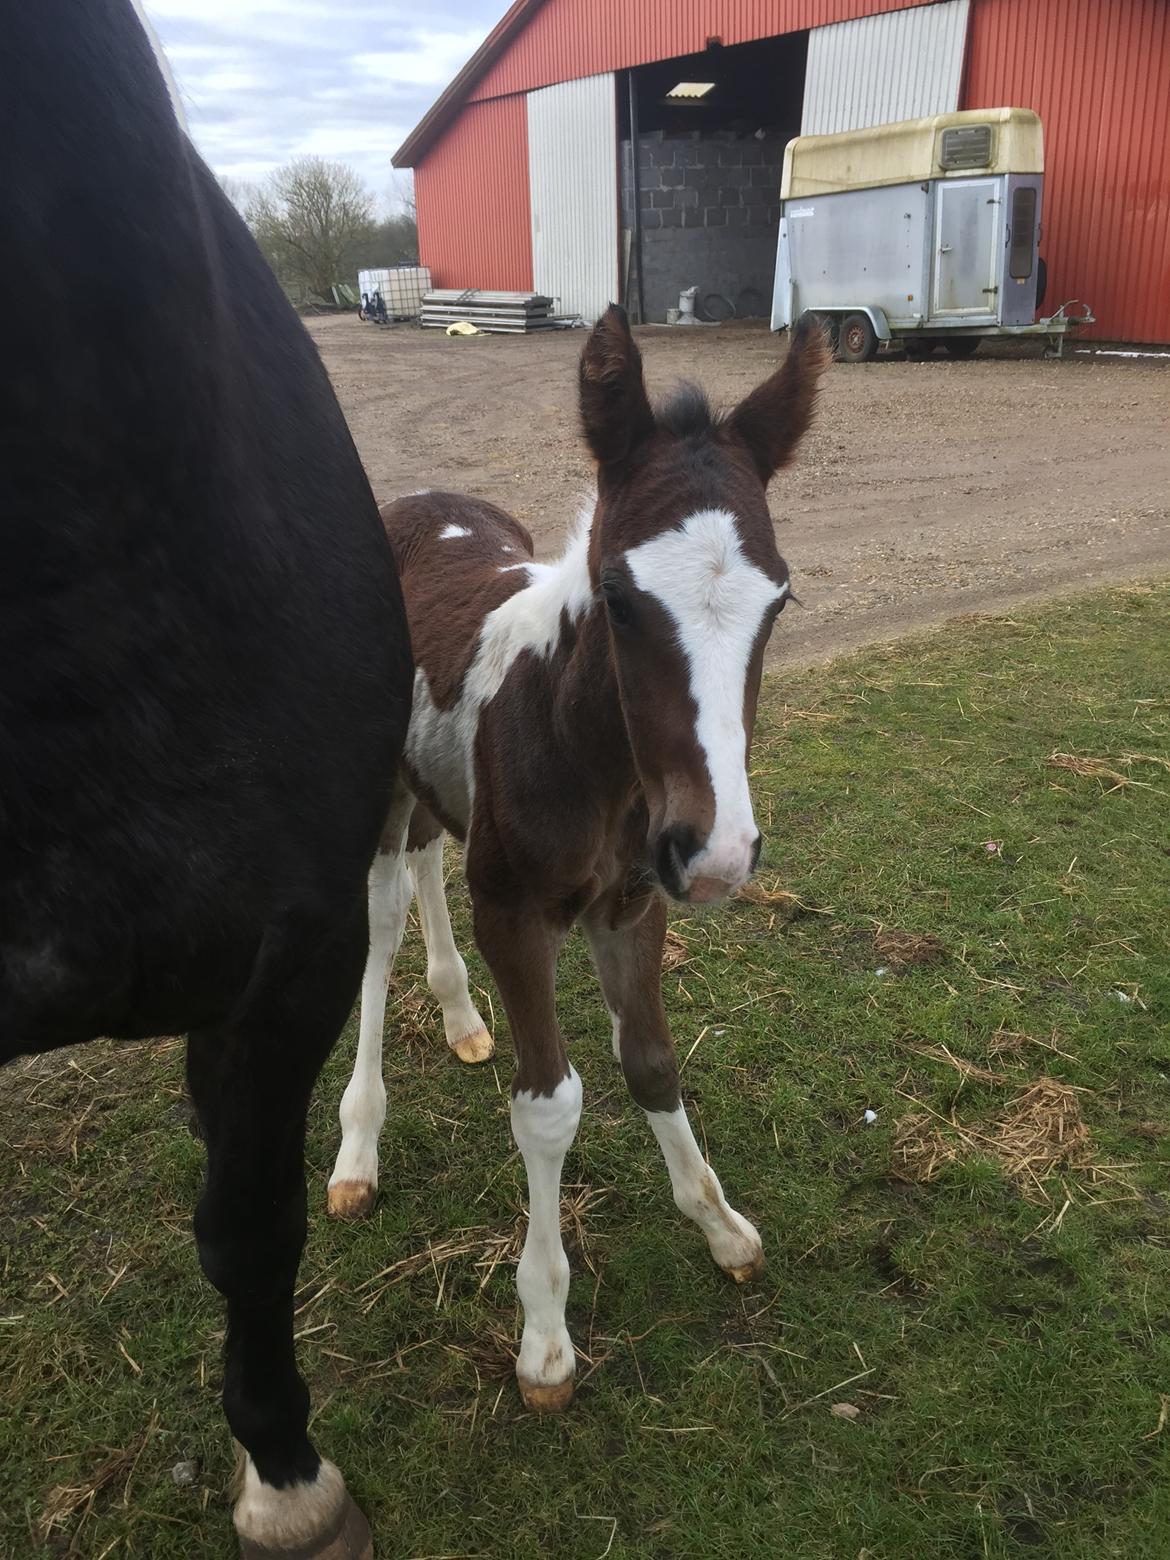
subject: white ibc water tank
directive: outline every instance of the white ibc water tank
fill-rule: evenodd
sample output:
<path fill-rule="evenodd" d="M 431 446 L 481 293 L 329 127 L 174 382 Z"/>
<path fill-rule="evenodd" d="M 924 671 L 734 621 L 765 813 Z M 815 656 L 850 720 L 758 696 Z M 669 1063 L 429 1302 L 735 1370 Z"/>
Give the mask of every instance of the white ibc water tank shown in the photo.
<path fill-rule="evenodd" d="M 413 318 L 420 313 L 424 294 L 431 290 L 431 276 L 429 268 L 420 266 L 404 267 L 374 268 L 358 271 L 358 294 L 371 298 L 375 291 L 380 292 L 388 315 L 393 318 Z"/>

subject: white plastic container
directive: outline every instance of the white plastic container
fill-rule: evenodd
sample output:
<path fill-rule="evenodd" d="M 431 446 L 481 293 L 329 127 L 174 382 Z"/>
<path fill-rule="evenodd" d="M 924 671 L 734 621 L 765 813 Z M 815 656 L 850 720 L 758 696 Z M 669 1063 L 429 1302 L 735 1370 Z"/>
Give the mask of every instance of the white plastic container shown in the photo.
<path fill-rule="evenodd" d="M 413 318 L 421 312 L 422 298 L 431 288 L 431 272 L 426 266 L 377 268 L 358 271 L 358 293 L 371 298 L 375 291 L 380 292 L 388 315 L 392 318 Z"/>

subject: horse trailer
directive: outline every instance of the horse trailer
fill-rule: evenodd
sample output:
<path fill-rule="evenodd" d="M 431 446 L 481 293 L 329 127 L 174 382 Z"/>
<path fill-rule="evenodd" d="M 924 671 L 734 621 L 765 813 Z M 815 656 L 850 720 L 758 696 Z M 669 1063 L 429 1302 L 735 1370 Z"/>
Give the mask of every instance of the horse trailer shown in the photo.
<path fill-rule="evenodd" d="M 1043 133 L 1039 116 L 1027 110 L 1005 108 L 948 113 L 836 134 L 797 137 L 787 145 L 784 164 L 772 327 L 784 329 L 810 309 L 824 317 L 839 358 L 856 362 L 874 358 L 880 344 L 901 339 L 909 356 L 926 357 L 940 344 L 953 357 L 968 357 L 987 336 L 1041 335 L 1058 355 L 1067 328 L 1092 318 L 1082 305 L 1065 304 L 1048 318 L 1036 319 L 1043 297 L 1040 243 L 1043 188 Z"/>

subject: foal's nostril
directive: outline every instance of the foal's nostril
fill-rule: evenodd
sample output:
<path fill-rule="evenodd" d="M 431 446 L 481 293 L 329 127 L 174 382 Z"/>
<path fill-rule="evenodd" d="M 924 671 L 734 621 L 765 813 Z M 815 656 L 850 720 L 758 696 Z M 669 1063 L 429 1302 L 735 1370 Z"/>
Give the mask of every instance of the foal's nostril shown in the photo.
<path fill-rule="evenodd" d="M 674 897 L 680 897 L 684 891 L 684 882 L 688 866 L 698 849 L 699 843 L 694 829 L 686 825 L 667 827 L 659 835 L 655 847 L 655 867 L 659 879 L 666 891 Z"/>
<path fill-rule="evenodd" d="M 757 833 L 751 849 L 751 866 L 750 871 L 754 873 L 758 865 L 762 847 L 762 836 Z"/>

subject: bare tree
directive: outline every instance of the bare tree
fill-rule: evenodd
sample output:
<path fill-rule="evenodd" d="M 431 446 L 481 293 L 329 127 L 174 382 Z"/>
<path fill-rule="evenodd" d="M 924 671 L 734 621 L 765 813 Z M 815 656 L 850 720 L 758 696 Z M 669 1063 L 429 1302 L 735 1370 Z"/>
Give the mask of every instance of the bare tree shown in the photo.
<path fill-rule="evenodd" d="M 274 172 L 249 205 L 246 219 L 279 279 L 293 295 L 329 298 L 332 283 L 349 279 L 353 251 L 368 241 L 374 226 L 371 195 L 354 170 L 345 165 L 306 156 Z"/>
<path fill-rule="evenodd" d="M 257 198 L 257 189 L 253 183 L 233 176 L 217 174 L 216 177 L 221 189 L 237 210 L 247 220 L 248 211 Z"/>

